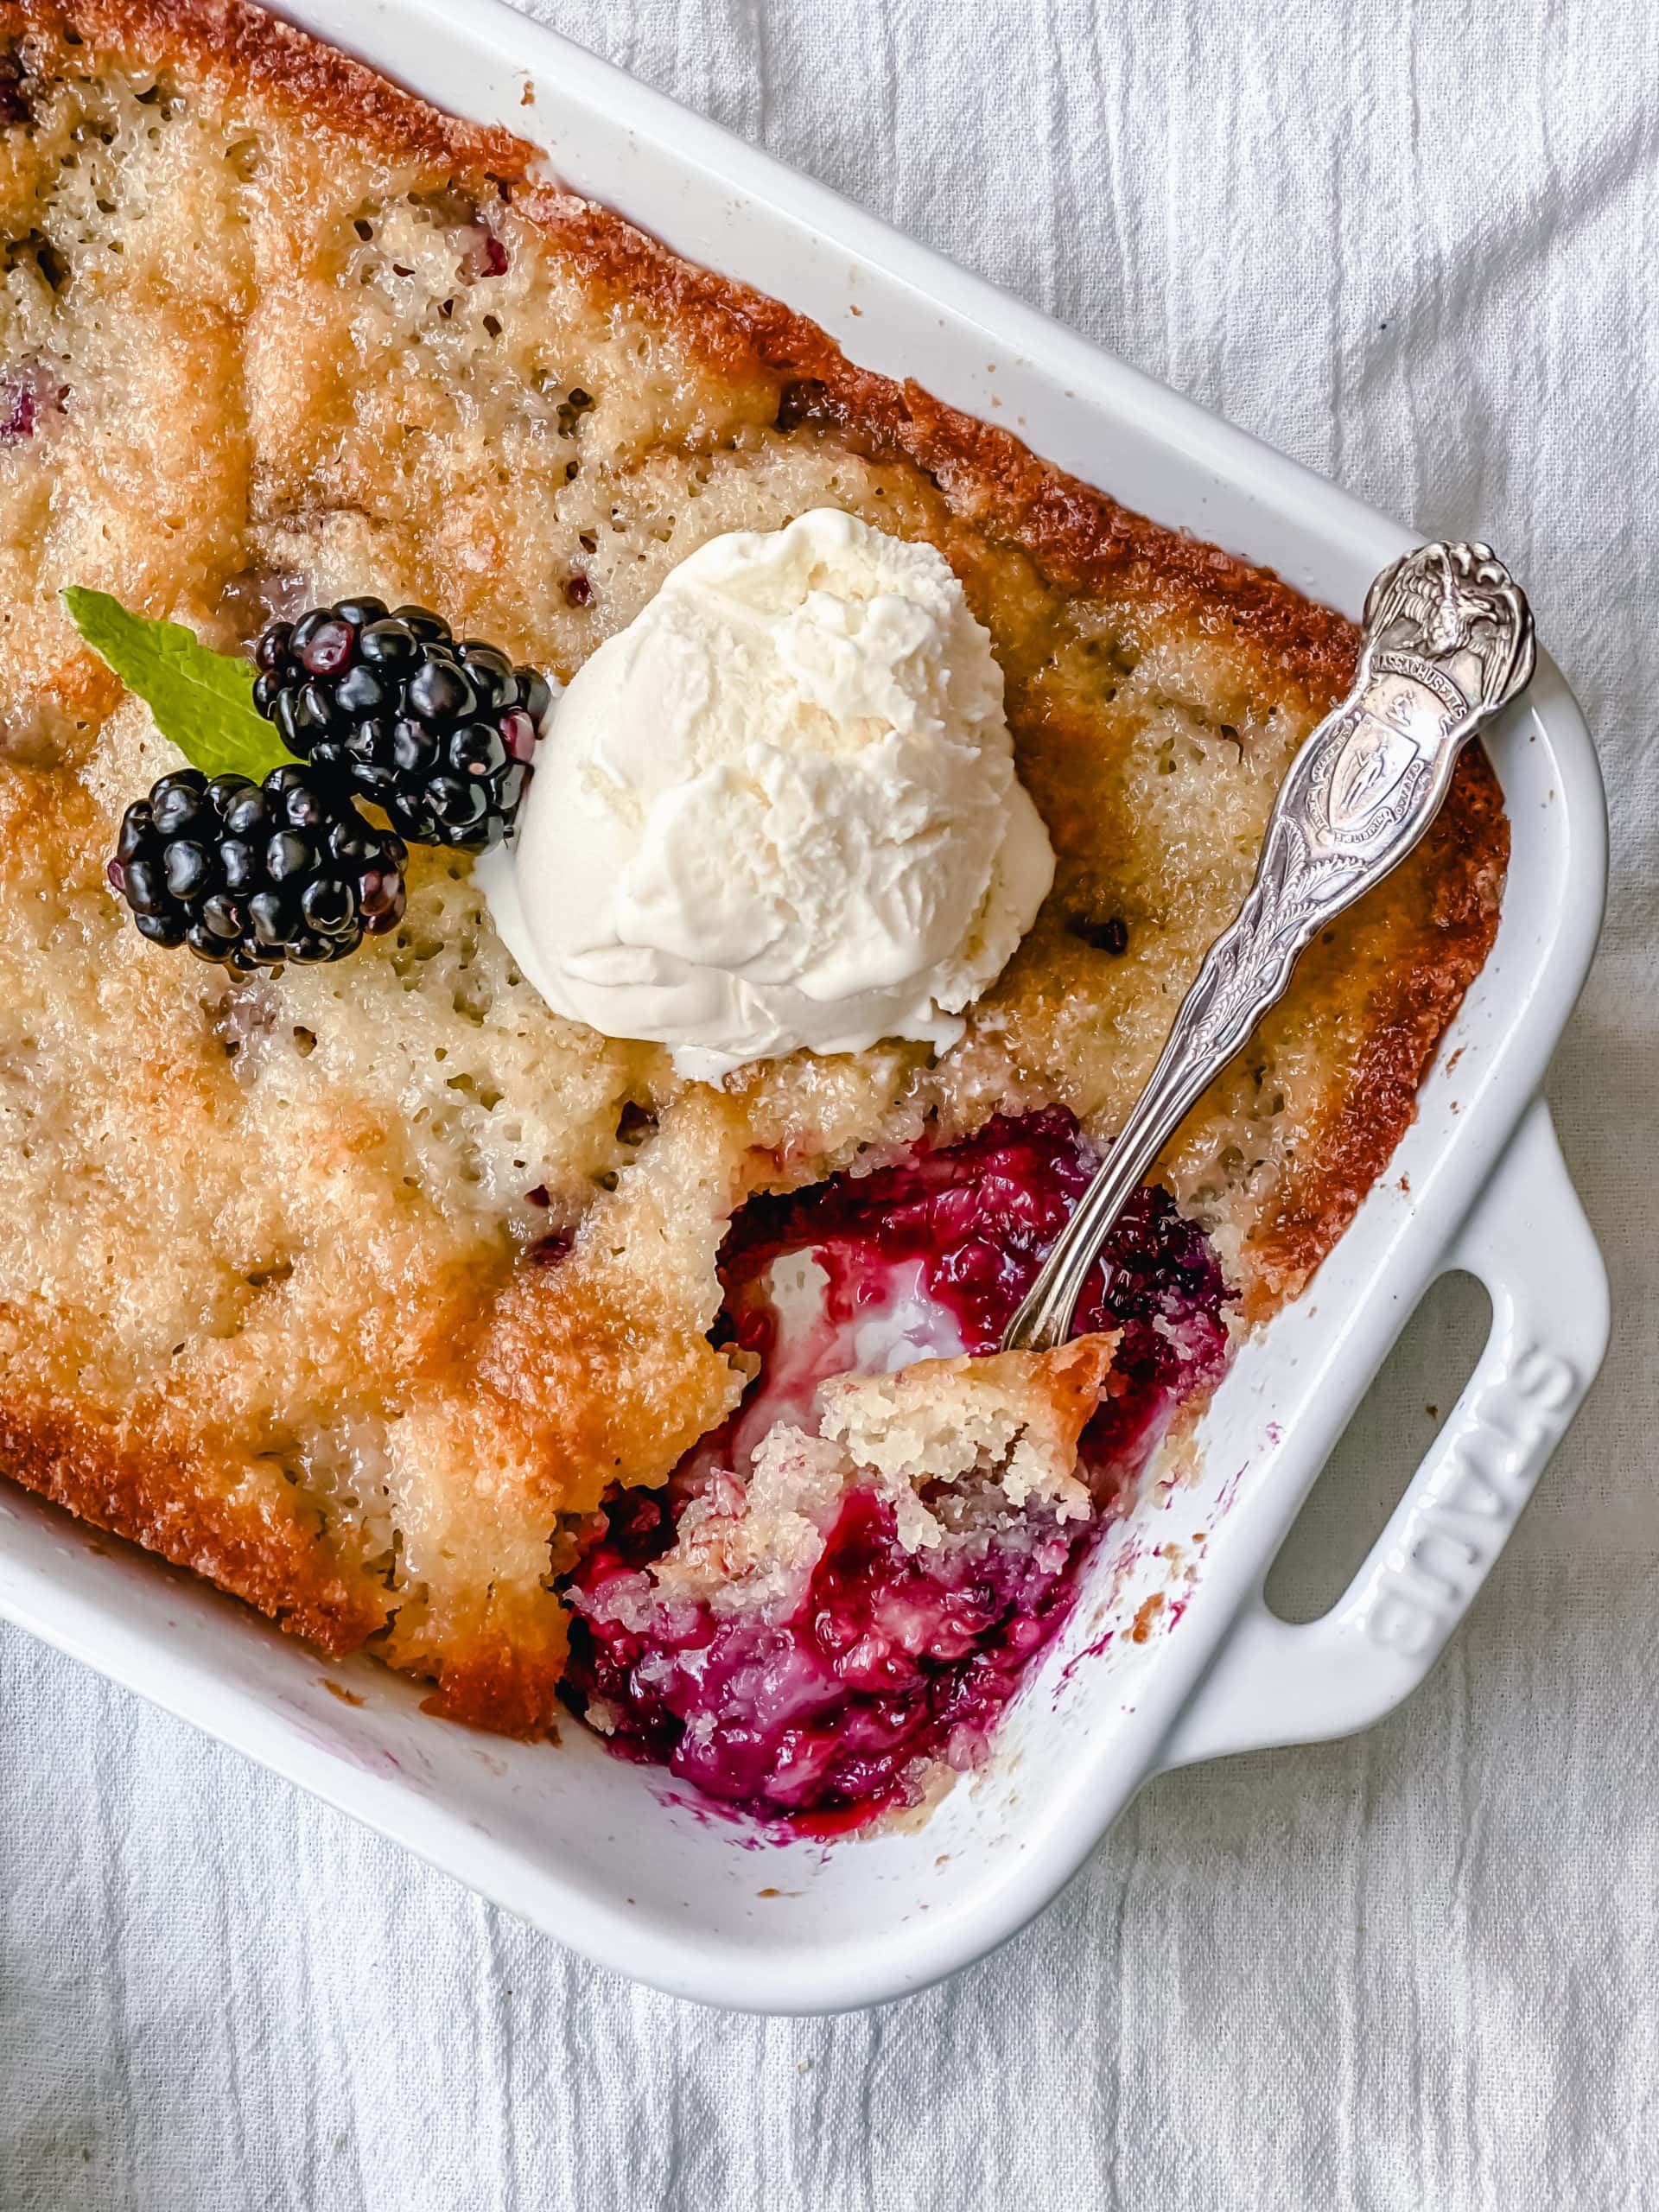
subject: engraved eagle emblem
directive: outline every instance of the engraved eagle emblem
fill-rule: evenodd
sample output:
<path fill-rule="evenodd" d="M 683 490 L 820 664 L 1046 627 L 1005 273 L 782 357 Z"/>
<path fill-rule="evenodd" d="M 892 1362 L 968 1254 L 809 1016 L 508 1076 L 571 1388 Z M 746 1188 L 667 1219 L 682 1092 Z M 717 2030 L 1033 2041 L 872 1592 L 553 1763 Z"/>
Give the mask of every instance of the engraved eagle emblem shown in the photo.
<path fill-rule="evenodd" d="M 1492 709 L 1521 688 L 1531 674 L 1534 655 L 1531 624 L 1517 588 L 1489 546 L 1475 542 L 1430 543 L 1405 556 L 1378 578 L 1367 599 L 1364 620 L 1371 640 L 1418 656 L 1452 677 L 1474 715 Z"/>

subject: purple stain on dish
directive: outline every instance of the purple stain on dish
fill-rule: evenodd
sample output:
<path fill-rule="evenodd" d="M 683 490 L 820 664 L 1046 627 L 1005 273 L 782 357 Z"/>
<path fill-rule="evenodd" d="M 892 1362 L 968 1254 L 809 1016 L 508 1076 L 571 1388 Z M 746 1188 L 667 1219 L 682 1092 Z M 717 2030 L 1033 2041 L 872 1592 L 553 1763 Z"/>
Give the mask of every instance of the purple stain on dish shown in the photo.
<path fill-rule="evenodd" d="M 657 1792 L 658 1801 L 663 1805 L 688 1814 L 702 1826 L 734 1831 L 732 1839 L 741 1849 L 760 1850 L 794 1840 L 794 1831 L 777 1827 L 758 1830 L 740 1806 L 702 1795 L 694 1797 L 670 1789 Z"/>
<path fill-rule="evenodd" d="M 1251 1462 L 1247 1460 L 1236 1469 L 1221 1486 L 1217 1497 L 1214 1516 L 1217 1521 L 1229 1511 L 1235 1501 L 1245 1477 L 1249 1473 Z"/>
<path fill-rule="evenodd" d="M 1116 1631 L 1109 1628 L 1070 1658 L 1062 1670 L 1057 1685 L 1056 1703 L 1061 1689 L 1069 1683 L 1078 1669 L 1090 1660 L 1103 1656 L 1114 1642 Z"/>
<path fill-rule="evenodd" d="M 363 1741 L 348 1733 L 337 1732 L 334 1715 L 319 1716 L 310 1702 L 280 1694 L 275 1700 L 286 1717 L 288 1726 L 313 1749 L 320 1751 L 358 1771 L 370 1775 L 395 1777 L 411 1787 L 429 1794 L 429 1768 L 423 1760 L 421 1771 L 407 1765 L 385 1745 Z M 318 1724 L 326 1716 L 329 1725 L 326 1729 Z"/>

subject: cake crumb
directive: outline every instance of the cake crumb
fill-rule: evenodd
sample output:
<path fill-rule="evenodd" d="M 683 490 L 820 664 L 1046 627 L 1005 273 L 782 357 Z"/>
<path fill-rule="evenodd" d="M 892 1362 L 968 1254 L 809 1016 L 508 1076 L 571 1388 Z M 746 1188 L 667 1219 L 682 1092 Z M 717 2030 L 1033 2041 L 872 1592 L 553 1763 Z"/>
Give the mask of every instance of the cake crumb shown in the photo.
<path fill-rule="evenodd" d="M 1130 1640 L 1139 1645 L 1149 1641 L 1154 1622 L 1166 1605 L 1163 1592 L 1153 1592 L 1145 1600 L 1137 1611 L 1130 1633 Z"/>

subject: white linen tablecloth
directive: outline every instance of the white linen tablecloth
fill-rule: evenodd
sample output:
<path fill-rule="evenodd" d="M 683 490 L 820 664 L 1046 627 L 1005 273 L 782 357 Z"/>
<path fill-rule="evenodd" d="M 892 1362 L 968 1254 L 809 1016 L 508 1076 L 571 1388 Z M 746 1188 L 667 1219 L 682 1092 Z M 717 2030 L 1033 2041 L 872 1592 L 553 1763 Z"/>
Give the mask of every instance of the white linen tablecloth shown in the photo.
<path fill-rule="evenodd" d="M 1365 1738 L 1188 1771 L 1147 1792 L 1068 1895 L 1026 1936 L 948 1986 L 882 2012 L 804 2023 L 726 2018 L 641 1992 L 583 1964 L 232 1755 L 11 1631 L 0 1632 L 0 2208 L 263 2208 L 308 2212 L 1105 2212 L 1105 2208 L 1636 2208 L 1659 2204 L 1659 1578 L 1653 1439 L 1659 1210 L 1652 1164 L 1659 1014 L 1654 519 L 1659 430 L 1659 14 L 1644 0 L 533 0 L 560 27 L 1429 532 L 1489 535 L 1515 563 L 1599 737 L 1613 804 L 1615 890 L 1604 951 L 1551 1083 L 1566 1147 L 1611 1264 L 1619 1332 L 1603 1380 L 1465 1631 L 1416 1702 Z M 1421 1442 L 1475 1325 L 1447 1292 L 1325 1491 L 1292 1585 L 1328 1587 L 1378 1464 Z"/>

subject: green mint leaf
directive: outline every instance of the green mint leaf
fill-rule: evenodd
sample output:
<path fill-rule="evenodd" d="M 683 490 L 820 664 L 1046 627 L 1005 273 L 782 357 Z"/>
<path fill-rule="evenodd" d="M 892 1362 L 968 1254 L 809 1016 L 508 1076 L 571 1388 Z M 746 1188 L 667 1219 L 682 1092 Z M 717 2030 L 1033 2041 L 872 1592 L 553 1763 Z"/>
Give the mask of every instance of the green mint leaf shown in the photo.
<path fill-rule="evenodd" d="M 294 757 L 251 702 L 255 669 L 245 659 L 212 652 L 181 624 L 134 614 L 108 593 L 72 586 L 60 594 L 77 630 L 125 685 L 147 703 L 158 729 L 183 752 L 191 764 L 210 777 L 237 772 L 257 781 Z"/>

